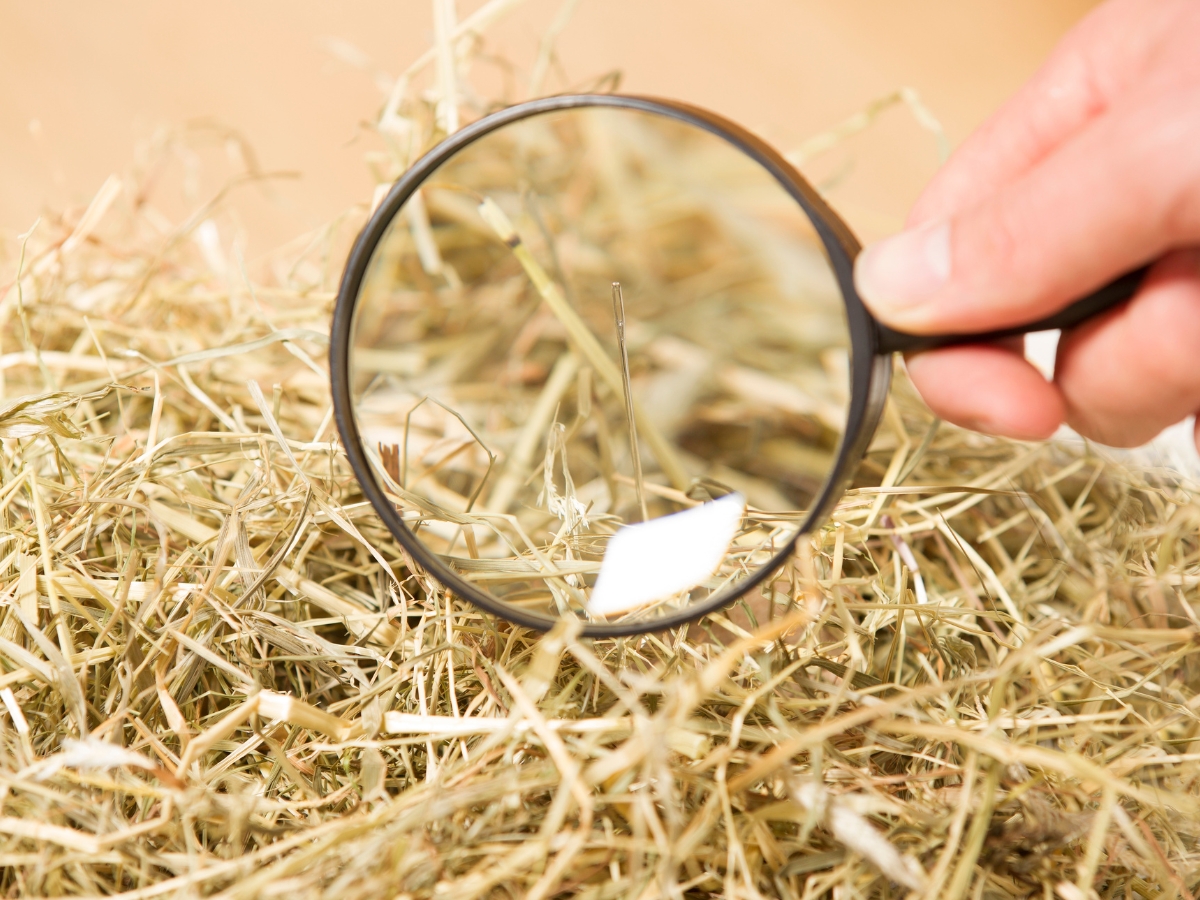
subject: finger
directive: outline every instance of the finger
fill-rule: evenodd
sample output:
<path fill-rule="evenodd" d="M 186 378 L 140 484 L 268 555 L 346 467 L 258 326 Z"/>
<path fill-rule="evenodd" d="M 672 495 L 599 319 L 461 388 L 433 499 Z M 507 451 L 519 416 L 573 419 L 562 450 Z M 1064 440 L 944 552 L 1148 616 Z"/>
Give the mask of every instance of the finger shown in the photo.
<path fill-rule="evenodd" d="M 1044 439 L 1052 435 L 1064 419 L 1064 402 L 1058 389 L 1050 383 L 1012 346 L 972 345 L 931 351 L 913 355 L 906 360 L 908 374 L 925 401 L 938 416 L 955 424 L 986 433 L 1030 440 Z"/>
<path fill-rule="evenodd" d="M 1113 446 L 1136 446 L 1149 440 L 1165 428 L 1200 410 L 1200 250 L 1177 251 L 1154 266 L 1138 294 L 1122 307 L 1065 334 L 1060 341 L 1056 363 L 1055 380 L 1065 400 L 1067 422 L 1082 435 Z"/>
<path fill-rule="evenodd" d="M 1196 13 L 1194 0 L 1163 0 L 1149 5 L 1143 0 L 1120 0 L 1100 5 L 1066 35 L 1036 74 L 960 147 L 930 183 L 909 216 L 909 226 L 917 225 L 977 204 L 999 188 L 1023 174 L 1104 111 L 1162 55 L 1164 46 L 1179 32 L 1178 19 Z"/>
<path fill-rule="evenodd" d="M 984 202 L 948 219 L 930 223 L 867 248 L 856 264 L 856 283 L 865 302 L 880 319 L 898 330 L 922 333 L 983 331 L 1018 325 L 1054 312 L 1119 275 L 1174 248 L 1200 243 L 1200 156 L 1194 149 L 1200 142 L 1200 118 L 1194 111 L 1194 89 L 1179 87 L 1126 98 L 1028 172 Z"/>

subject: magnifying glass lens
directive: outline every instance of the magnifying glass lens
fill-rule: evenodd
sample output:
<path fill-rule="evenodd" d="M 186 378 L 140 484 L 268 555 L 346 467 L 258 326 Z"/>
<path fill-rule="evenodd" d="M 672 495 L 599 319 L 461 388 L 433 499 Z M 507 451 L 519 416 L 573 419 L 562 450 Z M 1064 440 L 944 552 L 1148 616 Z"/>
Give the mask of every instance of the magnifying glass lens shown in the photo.
<path fill-rule="evenodd" d="M 805 212 L 770 172 L 723 137 L 669 116 L 630 109 L 591 107 L 547 112 L 513 122 L 475 140 L 432 171 L 396 214 L 367 267 L 356 305 L 348 366 L 355 423 L 378 485 L 408 530 L 440 564 L 524 620 L 574 615 L 594 623 L 651 622 L 735 589 L 789 544 L 832 469 L 847 417 L 850 342 L 844 302 L 820 240 Z"/>

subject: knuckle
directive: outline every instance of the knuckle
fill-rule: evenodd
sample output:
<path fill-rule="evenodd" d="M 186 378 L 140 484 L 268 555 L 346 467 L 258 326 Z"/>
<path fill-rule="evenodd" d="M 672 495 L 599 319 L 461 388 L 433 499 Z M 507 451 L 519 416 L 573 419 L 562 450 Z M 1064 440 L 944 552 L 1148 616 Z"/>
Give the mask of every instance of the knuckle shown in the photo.
<path fill-rule="evenodd" d="M 1176 92 L 1157 98 L 1136 111 L 1127 126 L 1129 153 L 1123 166 L 1128 170 L 1132 201 L 1145 203 L 1147 224 L 1156 230 L 1164 246 L 1178 246 L 1183 242 L 1200 242 L 1200 155 L 1194 150 L 1200 142 L 1200 113 L 1191 99 L 1182 104 Z"/>
<path fill-rule="evenodd" d="M 990 280 L 998 274 L 1011 272 L 1018 258 L 1021 241 L 1017 238 L 1023 229 L 1017 222 L 1012 203 L 1007 197 L 999 202 L 991 202 L 965 218 L 961 228 L 955 230 L 953 256 L 956 265 L 960 263 L 964 272 L 976 272 Z"/>

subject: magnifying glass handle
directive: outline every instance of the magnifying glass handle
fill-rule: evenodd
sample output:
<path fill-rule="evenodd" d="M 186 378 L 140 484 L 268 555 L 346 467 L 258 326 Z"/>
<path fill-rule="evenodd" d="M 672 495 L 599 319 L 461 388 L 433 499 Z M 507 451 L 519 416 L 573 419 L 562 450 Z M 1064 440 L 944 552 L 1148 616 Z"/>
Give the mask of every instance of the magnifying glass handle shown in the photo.
<path fill-rule="evenodd" d="M 972 343 L 983 343 L 1026 334 L 1072 327 L 1131 298 L 1143 281 L 1149 266 L 1125 274 L 1092 293 L 1078 300 L 1052 315 L 1028 324 L 983 333 L 916 335 L 900 332 L 878 323 L 879 353 L 913 352 Z"/>

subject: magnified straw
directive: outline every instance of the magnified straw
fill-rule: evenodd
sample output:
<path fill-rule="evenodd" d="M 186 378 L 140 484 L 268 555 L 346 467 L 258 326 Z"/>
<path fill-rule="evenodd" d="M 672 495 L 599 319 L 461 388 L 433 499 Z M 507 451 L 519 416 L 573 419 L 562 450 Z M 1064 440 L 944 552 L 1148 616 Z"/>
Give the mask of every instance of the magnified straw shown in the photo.
<path fill-rule="evenodd" d="M 806 206 L 810 192 L 770 151 L 725 122 L 657 101 L 588 95 L 579 107 L 553 98 L 459 131 L 405 174 L 364 234 L 339 296 L 334 349 L 335 401 L 353 464 L 378 514 L 420 567 L 459 597 L 528 627 L 549 628 L 565 615 L 583 617 L 587 634 L 617 636 L 679 625 L 760 585 L 784 562 L 815 506 L 831 502 L 829 479 L 840 464 L 851 402 L 861 405 L 848 318 L 836 268 L 847 255 L 826 241 Z"/>
<path fill-rule="evenodd" d="M 618 342 L 620 352 L 624 395 L 629 431 L 636 492 L 643 522 L 649 520 L 648 508 L 646 504 L 642 469 L 631 388 L 629 362 L 625 331 L 625 310 L 622 289 L 619 282 L 612 282 L 612 295 Z"/>

